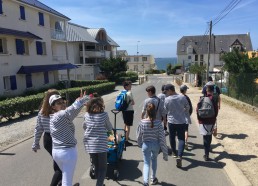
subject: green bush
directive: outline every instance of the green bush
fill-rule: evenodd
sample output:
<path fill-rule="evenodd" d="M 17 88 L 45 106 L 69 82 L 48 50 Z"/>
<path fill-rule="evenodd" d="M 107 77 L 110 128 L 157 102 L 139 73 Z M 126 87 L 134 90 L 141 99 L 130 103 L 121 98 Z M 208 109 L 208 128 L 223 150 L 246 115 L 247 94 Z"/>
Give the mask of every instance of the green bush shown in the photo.
<path fill-rule="evenodd" d="M 45 94 L 41 93 L 39 94 L 23 97 L 18 97 L 9 99 L 2 101 L 0 101 L 0 110 L 1 116 L 7 119 L 9 119 L 15 116 L 16 115 L 21 115 L 25 113 L 31 113 L 37 111 L 43 99 L 44 95 Z M 74 88 L 58 90 L 63 95 L 67 96 L 67 99 L 69 103 L 73 103 L 78 97 L 80 94 L 81 89 L 89 94 L 96 92 L 102 95 L 109 92 L 113 91 L 115 87 L 115 83 L 113 82 L 108 82 L 110 83 L 105 83 L 96 85 L 80 87 Z"/>

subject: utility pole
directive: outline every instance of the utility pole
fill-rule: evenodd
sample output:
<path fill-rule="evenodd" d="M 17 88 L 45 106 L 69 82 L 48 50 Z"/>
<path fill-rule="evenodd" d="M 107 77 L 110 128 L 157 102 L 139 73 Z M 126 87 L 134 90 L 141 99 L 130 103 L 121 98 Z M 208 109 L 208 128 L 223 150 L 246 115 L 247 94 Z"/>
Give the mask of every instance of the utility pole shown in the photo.
<path fill-rule="evenodd" d="M 212 21 L 210 21 L 209 37 L 208 44 L 208 57 L 207 68 L 206 79 L 208 83 L 209 72 L 210 60 L 210 54 L 211 40 L 212 26 Z"/>

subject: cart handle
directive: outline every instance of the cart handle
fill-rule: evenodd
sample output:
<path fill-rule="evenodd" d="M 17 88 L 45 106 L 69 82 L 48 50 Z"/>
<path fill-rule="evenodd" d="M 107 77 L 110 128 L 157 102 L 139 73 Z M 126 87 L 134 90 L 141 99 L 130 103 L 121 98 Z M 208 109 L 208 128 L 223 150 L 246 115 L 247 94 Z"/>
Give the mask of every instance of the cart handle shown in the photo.
<path fill-rule="evenodd" d="M 117 114 L 121 111 L 114 109 L 112 109 L 111 112 L 115 114 Z"/>

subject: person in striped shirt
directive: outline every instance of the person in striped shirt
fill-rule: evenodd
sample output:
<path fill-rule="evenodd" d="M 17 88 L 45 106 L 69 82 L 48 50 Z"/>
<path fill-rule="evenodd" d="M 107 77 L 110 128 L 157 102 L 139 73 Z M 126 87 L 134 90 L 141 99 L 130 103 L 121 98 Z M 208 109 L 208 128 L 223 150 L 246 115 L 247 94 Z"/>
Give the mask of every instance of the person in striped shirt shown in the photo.
<path fill-rule="evenodd" d="M 84 119 L 83 128 L 85 132 L 84 133 L 84 137 L 83 141 L 84 141 L 85 150 L 89 153 L 92 160 L 92 164 L 93 164 L 95 168 L 95 172 L 96 180 L 97 178 L 96 186 L 103 186 L 105 177 L 106 176 L 107 166 L 107 155 L 108 147 L 107 132 L 112 134 L 112 129 L 113 129 L 112 125 L 109 119 L 108 113 L 104 111 L 105 108 L 103 99 L 102 98 L 97 96 L 98 95 L 94 95 L 94 98 L 88 102 L 86 109 L 86 114 L 84 115 Z"/>
<path fill-rule="evenodd" d="M 75 127 L 73 121 L 78 114 L 81 110 L 84 104 L 85 104 L 90 100 L 90 96 L 87 96 L 85 91 L 83 97 L 81 91 L 81 96 L 70 106 L 66 108 L 65 100 L 59 95 L 52 95 L 49 100 L 49 105 L 50 103 L 52 109 L 52 113 L 50 116 L 50 132 L 53 142 L 53 148 L 52 152 L 53 154 L 53 158 L 56 162 L 62 171 L 62 186 L 72 186 L 73 177 L 76 164 L 77 160 L 77 151 L 76 147 L 77 141 L 75 138 Z M 78 183 L 75 185 L 79 185 Z"/>
<path fill-rule="evenodd" d="M 156 176 L 157 166 L 157 157 L 159 153 L 160 148 L 161 149 L 163 153 L 163 159 L 168 162 L 168 152 L 163 126 L 161 120 L 157 120 L 156 117 L 156 111 L 155 106 L 153 103 L 149 103 L 146 110 L 147 114 L 147 118 L 141 120 L 139 125 L 138 126 L 136 134 L 137 138 L 138 146 L 142 148 L 144 164 L 143 169 L 143 177 L 144 185 L 147 186 L 149 185 L 149 180 L 150 164 L 152 164 L 151 184 L 153 185 L 157 184 L 158 180 Z"/>
<path fill-rule="evenodd" d="M 55 89 L 48 89 L 50 90 L 46 91 L 44 96 L 40 110 L 38 114 L 37 121 L 34 132 L 34 141 L 32 147 L 32 151 L 37 152 L 40 148 L 39 142 L 43 133 L 44 133 L 43 139 L 43 143 L 44 147 L 51 156 L 52 156 L 52 139 L 50 133 L 50 118 L 51 108 L 49 104 L 49 100 L 50 96 L 55 95 L 53 94 L 59 95 L 59 92 Z M 54 186 L 61 185 L 62 176 L 62 172 L 59 167 L 55 161 L 53 161 L 54 174 L 52 178 L 52 180 L 50 186 Z"/>

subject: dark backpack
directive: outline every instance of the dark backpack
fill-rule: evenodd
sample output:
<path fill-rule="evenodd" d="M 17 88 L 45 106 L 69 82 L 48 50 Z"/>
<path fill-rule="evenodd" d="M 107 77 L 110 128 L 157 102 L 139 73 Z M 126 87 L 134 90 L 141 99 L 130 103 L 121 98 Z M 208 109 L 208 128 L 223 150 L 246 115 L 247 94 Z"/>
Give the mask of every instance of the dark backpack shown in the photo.
<path fill-rule="evenodd" d="M 215 116 L 215 109 L 212 101 L 209 97 L 205 97 L 201 96 L 199 101 L 197 105 L 197 113 L 200 118 L 211 118 Z"/>
<path fill-rule="evenodd" d="M 127 101 L 127 93 L 126 95 L 127 91 L 125 90 L 121 91 L 120 93 L 117 97 L 115 103 L 115 109 L 121 111 L 125 111 L 128 107 L 130 102 L 130 100 L 128 104 Z"/>

